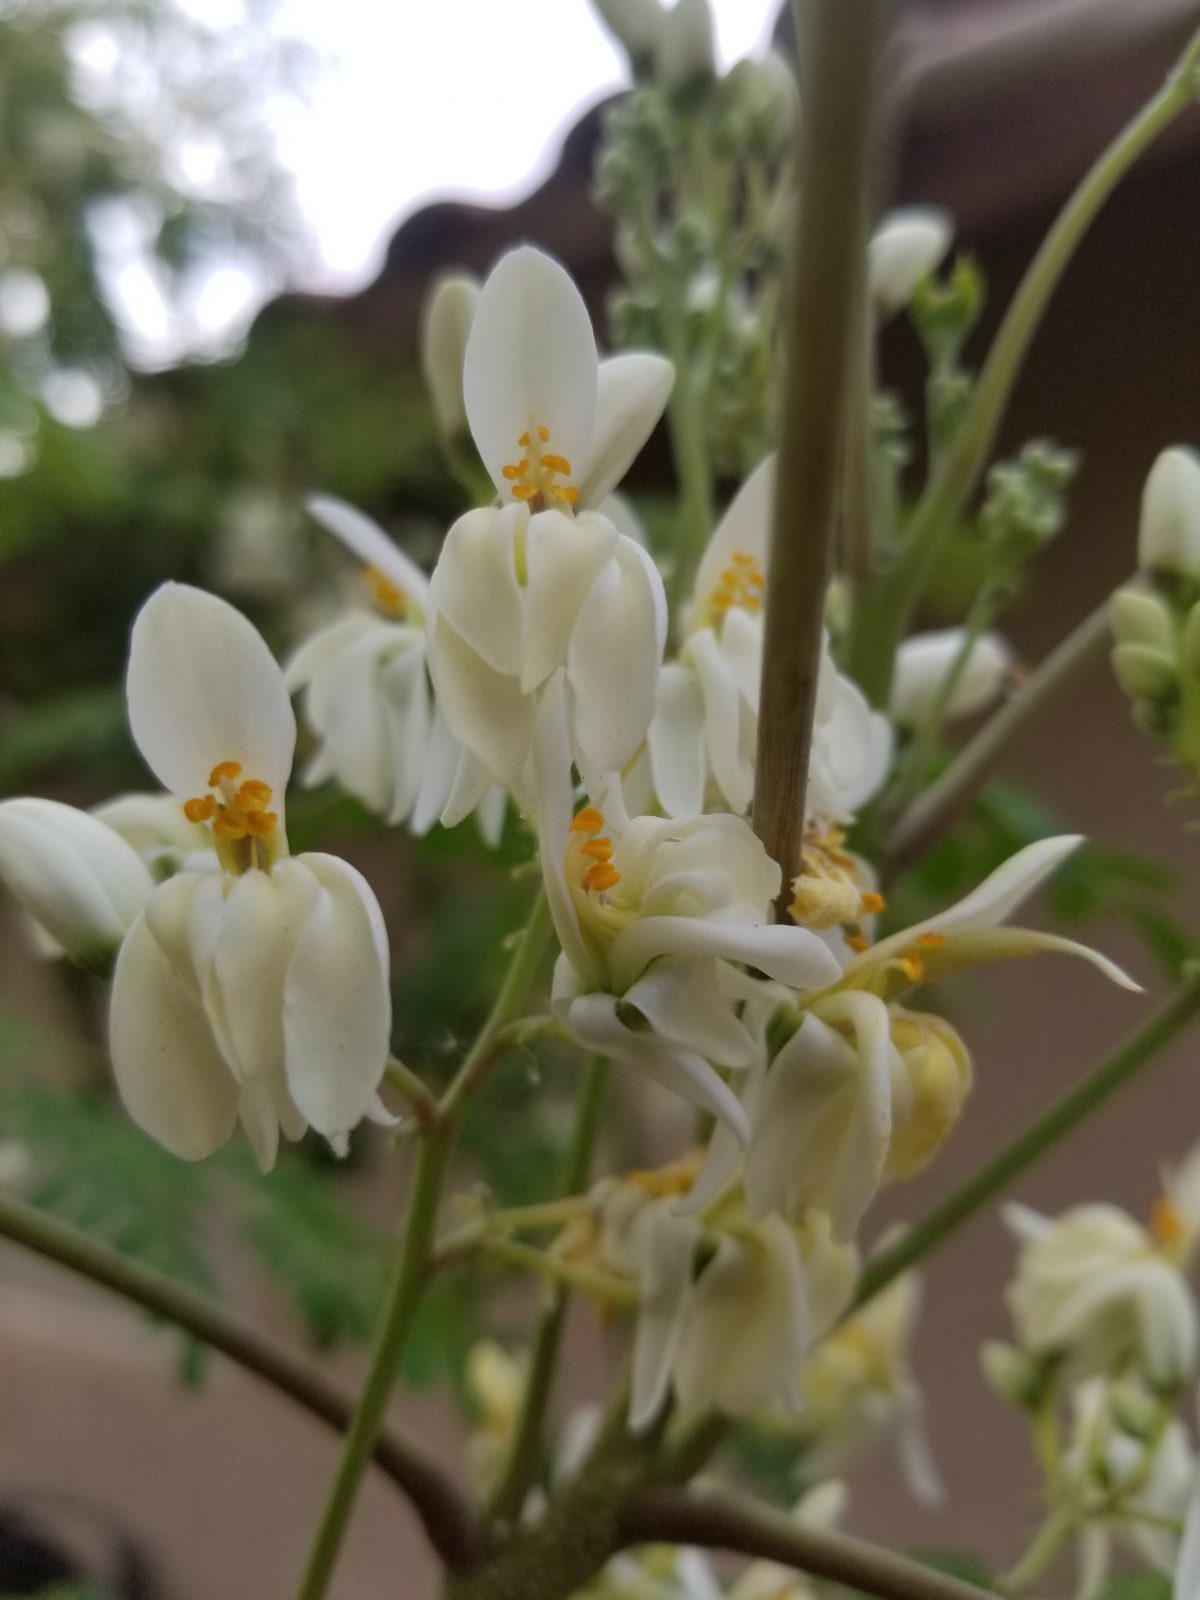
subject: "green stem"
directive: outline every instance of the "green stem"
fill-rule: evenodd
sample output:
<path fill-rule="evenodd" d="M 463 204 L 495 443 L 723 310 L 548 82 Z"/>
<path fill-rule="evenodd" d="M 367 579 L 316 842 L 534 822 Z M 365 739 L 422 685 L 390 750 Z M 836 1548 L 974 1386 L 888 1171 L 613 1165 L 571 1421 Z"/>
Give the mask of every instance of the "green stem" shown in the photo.
<path fill-rule="evenodd" d="M 1110 638 L 1109 601 L 1107 596 L 1046 658 L 1005 705 L 991 717 L 981 730 L 965 745 L 941 775 L 903 814 L 886 843 L 886 865 L 889 877 L 918 857 L 973 798 L 1008 745 L 1084 668 L 1101 654 Z"/>
<path fill-rule="evenodd" d="M 887 634 L 858 638 L 859 654 L 852 666 L 853 674 L 875 705 L 886 705 L 897 641 L 906 633 L 911 614 L 986 464 L 1022 363 L 1051 297 L 1086 232 L 1119 181 L 1156 139 L 1196 99 L 1200 32 L 1189 43 L 1161 90 L 1142 108 L 1093 165 L 1063 209 L 1024 276 L 991 347 L 962 426 L 939 469 L 934 473 L 910 518 L 905 554 L 893 573 L 881 580 L 889 599 L 881 619 Z"/>
<path fill-rule="evenodd" d="M 636 1308 L 640 1293 L 632 1281 L 592 1269 L 511 1238 L 484 1235 L 479 1242 L 480 1251 L 491 1259 L 535 1274 L 552 1281 L 581 1291 L 597 1299 L 628 1309 Z"/>
<path fill-rule="evenodd" d="M 509 1457 L 488 1502 L 488 1515 L 500 1521 L 517 1519 L 536 1472 L 544 1423 L 565 1324 L 568 1301 L 567 1285 L 556 1285 L 540 1315 L 531 1350 L 529 1370 Z M 607 1070 L 604 1058 L 594 1057 L 588 1062 L 576 1112 L 576 1120 L 561 1187 L 564 1194 L 573 1196 L 587 1185 L 604 1104 Z"/>
<path fill-rule="evenodd" d="M 127 1257 L 106 1244 L 0 1191 L 0 1236 L 87 1279 L 177 1327 L 267 1383 L 339 1432 L 347 1430 L 355 1401 L 303 1358 L 230 1313 L 225 1307 Z M 436 1551 L 451 1568 L 468 1564 L 479 1541 L 471 1513 L 459 1490 L 421 1444 L 390 1429 L 380 1432 L 373 1445 L 375 1461 L 411 1500 Z"/>
<path fill-rule="evenodd" d="M 806 787 L 837 508 L 841 497 L 856 328 L 865 298 L 865 219 L 872 169 L 879 64 L 887 31 L 884 0 L 861 0 L 853 5 L 827 0 L 816 9 L 811 41 L 810 84 L 804 97 L 798 148 L 797 228 L 793 253 L 781 433 L 769 560 L 754 802 L 754 827 L 771 858 L 781 866 L 783 886 L 778 912 L 785 917 L 793 880 L 801 869 Z"/>
<path fill-rule="evenodd" d="M 1049 1516 L 1022 1557 L 999 1581 L 1000 1590 L 1006 1594 L 1018 1594 L 1037 1580 L 1057 1556 L 1075 1528 L 1078 1518 L 1074 1511 L 1060 1508 Z"/>
<path fill-rule="evenodd" d="M 1186 972 L 1181 987 L 1099 1064 L 891 1246 L 869 1259 L 858 1283 L 851 1310 L 856 1310 L 940 1245 L 1135 1076 L 1200 1014 L 1200 967 Z"/>
<path fill-rule="evenodd" d="M 425 1130 L 435 1127 L 439 1114 L 437 1098 L 418 1075 L 397 1058 L 390 1057 L 385 1072 L 385 1081 L 407 1100 L 418 1126 Z"/>
<path fill-rule="evenodd" d="M 541 890 L 514 950 L 492 1010 L 441 1102 L 436 1125 L 426 1133 L 419 1148 L 406 1228 L 368 1371 L 298 1593 L 298 1600 L 323 1600 L 336 1566 L 361 1485 L 373 1452 L 427 1279 L 442 1189 L 460 1127 L 495 1060 L 509 1047 L 505 1031 L 517 1018 L 537 973 L 548 938 L 550 920 L 545 894 Z"/>

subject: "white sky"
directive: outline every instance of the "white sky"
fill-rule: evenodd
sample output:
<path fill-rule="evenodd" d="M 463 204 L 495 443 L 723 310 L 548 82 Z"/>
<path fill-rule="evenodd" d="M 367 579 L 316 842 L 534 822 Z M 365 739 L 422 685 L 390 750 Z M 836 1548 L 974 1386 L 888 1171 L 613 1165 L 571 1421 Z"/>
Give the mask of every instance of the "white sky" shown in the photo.
<path fill-rule="evenodd" d="M 296 177 L 300 204 L 316 235 L 319 260 L 313 286 L 349 290 L 373 276 L 395 223 L 432 196 L 489 196 L 510 200 L 529 191 L 552 166 L 562 137 L 584 108 L 627 80 L 622 60 L 586 0 L 280 0 L 279 32 L 308 41 L 328 64 L 317 74 L 306 113 L 289 117 L 280 129 L 281 156 Z M 764 47 L 779 0 L 714 0 L 720 56 L 726 63 Z"/>

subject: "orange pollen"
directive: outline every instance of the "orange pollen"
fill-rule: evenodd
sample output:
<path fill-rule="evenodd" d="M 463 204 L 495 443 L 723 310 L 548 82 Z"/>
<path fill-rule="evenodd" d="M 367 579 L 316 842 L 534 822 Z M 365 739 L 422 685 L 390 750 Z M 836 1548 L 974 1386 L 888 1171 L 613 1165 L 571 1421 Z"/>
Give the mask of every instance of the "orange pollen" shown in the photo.
<path fill-rule="evenodd" d="M 919 947 L 926 949 L 934 949 L 939 948 L 945 944 L 945 936 L 935 932 L 926 932 L 919 935 L 916 942 Z"/>
<path fill-rule="evenodd" d="M 208 782 L 209 788 L 215 788 L 225 779 L 232 779 L 238 777 L 242 770 L 241 763 L 230 760 L 217 763 L 210 772 Z"/>
<path fill-rule="evenodd" d="M 603 862 L 610 860 L 613 854 L 613 846 L 610 838 L 601 836 L 590 840 L 582 846 L 582 853 L 598 861 Z"/>
<path fill-rule="evenodd" d="M 224 840 L 239 841 L 251 837 L 262 839 L 269 837 L 279 821 L 279 812 L 266 809 L 272 798 L 272 788 L 261 780 L 250 778 L 234 788 L 234 781 L 242 772 L 241 763 L 225 760 L 214 767 L 210 776 L 210 787 L 217 792 L 187 799 L 183 805 L 184 815 L 193 823 L 210 821 L 214 835 Z"/>
<path fill-rule="evenodd" d="M 236 804 L 242 809 L 249 812 L 262 812 L 270 801 L 272 794 L 271 787 L 260 780 L 250 779 L 241 785 L 235 796 Z"/>
<path fill-rule="evenodd" d="M 1167 1196 L 1160 1196 L 1153 1206 L 1150 1219 L 1150 1230 L 1158 1242 L 1166 1246 L 1178 1245 L 1183 1239 L 1186 1231 L 1184 1220 L 1177 1208 Z"/>
<path fill-rule="evenodd" d="M 860 908 L 863 914 L 869 915 L 878 914 L 884 910 L 886 903 L 884 896 L 876 891 L 866 891 L 860 898 Z"/>
<path fill-rule="evenodd" d="M 185 802 L 183 808 L 186 819 L 193 823 L 200 823 L 211 818 L 216 808 L 216 801 L 213 795 L 209 794 L 204 796 L 190 799 Z"/>
<path fill-rule="evenodd" d="M 583 883 L 588 890 L 603 891 L 613 887 L 620 881 L 621 873 L 608 862 L 598 861 L 584 874 Z"/>
<path fill-rule="evenodd" d="M 730 564 L 723 570 L 710 598 L 711 609 L 721 614 L 736 606 L 755 613 L 761 609 L 766 580 L 756 557 L 744 551 L 734 551 L 731 557 Z"/>
<path fill-rule="evenodd" d="M 913 953 L 900 959 L 898 965 L 911 982 L 917 983 L 924 977 L 926 969 L 924 961 L 919 954 Z"/>
<path fill-rule="evenodd" d="M 869 948 L 869 941 L 863 935 L 848 935 L 845 942 L 854 953 L 862 953 Z"/>
<path fill-rule="evenodd" d="M 518 445 L 524 453 L 516 462 L 504 465 L 500 471 L 514 499 L 524 503 L 532 502 L 534 510 L 542 509 L 550 500 L 572 507 L 578 499 L 578 488 L 553 480 L 571 475 L 572 465 L 564 455 L 540 449 L 550 438 L 549 430 L 540 425 L 525 431 L 518 439 Z"/>
<path fill-rule="evenodd" d="M 407 608 L 407 596 L 405 590 L 378 567 L 372 565 L 365 568 L 365 577 L 376 602 L 386 613 L 396 616 L 403 616 Z"/>
<path fill-rule="evenodd" d="M 572 831 L 590 834 L 596 833 L 603 827 L 604 821 L 603 815 L 595 808 L 590 806 L 581 810 L 573 819 L 571 825 Z"/>

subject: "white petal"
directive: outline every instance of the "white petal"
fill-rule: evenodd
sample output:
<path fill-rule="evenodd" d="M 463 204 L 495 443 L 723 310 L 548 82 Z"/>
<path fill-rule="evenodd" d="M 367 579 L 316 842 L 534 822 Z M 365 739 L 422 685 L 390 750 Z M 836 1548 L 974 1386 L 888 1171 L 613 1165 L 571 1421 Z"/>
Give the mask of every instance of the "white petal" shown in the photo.
<path fill-rule="evenodd" d="M 938 266 L 948 251 L 953 237 L 953 224 L 947 212 L 933 207 L 914 206 L 896 209 L 885 216 L 870 241 L 868 252 L 869 292 L 883 313 L 891 314 L 908 303 L 921 280 Z"/>
<path fill-rule="evenodd" d="M 453 787 L 463 748 L 451 732 L 441 708 L 435 707 L 429 741 L 421 773 L 420 786 L 409 824 L 414 836 L 423 836 L 440 817 Z"/>
<path fill-rule="evenodd" d="M 611 563 L 595 584 L 582 609 L 571 638 L 567 660 L 574 739 L 583 760 L 599 772 L 618 771 L 634 753 L 645 734 L 654 713 L 657 678 L 665 640 L 666 604 L 660 575 L 650 556 L 631 540 L 619 536 Z"/>
<path fill-rule="evenodd" d="M 754 775 L 753 757 L 745 752 L 742 734 L 743 702 L 733 668 L 722 653 L 712 630 L 705 628 L 692 635 L 687 648 L 696 667 L 704 701 L 707 755 L 714 779 L 731 812 L 741 816 L 748 810 L 753 795 Z"/>
<path fill-rule="evenodd" d="M 419 791 L 431 733 L 431 698 L 426 664 L 425 641 L 423 636 L 412 648 L 397 652 L 384 666 L 380 684 L 389 736 L 387 746 L 391 768 L 391 807 L 386 819 L 394 826 L 409 817 Z"/>
<path fill-rule="evenodd" d="M 525 693 L 537 688 L 551 672 L 566 663 L 569 642 L 578 617 L 601 573 L 610 564 L 618 538 L 617 530 L 602 514 L 585 512 L 575 519 L 555 509 L 531 515 L 526 534 L 526 628 L 521 687 Z"/>
<path fill-rule="evenodd" d="M 454 736 L 485 763 L 500 782 L 515 785 L 520 781 L 530 749 L 533 715 L 529 698 L 521 694 L 519 678 L 495 672 L 441 616 L 434 616 L 429 662 L 439 705 Z"/>
<path fill-rule="evenodd" d="M 1194 578 L 1200 571 L 1200 457 L 1193 449 L 1172 446 L 1157 457 L 1147 478 L 1142 497 L 1138 541 L 1138 565 L 1145 571 L 1163 570 Z"/>
<path fill-rule="evenodd" d="M 388 1057 L 391 1017 L 387 935 L 376 899 L 362 875 L 338 858 L 313 852 L 276 868 L 277 877 L 286 869 L 308 872 L 316 879 L 321 892 L 297 940 L 284 982 L 283 1011 L 286 1078 L 293 1100 L 311 1126 L 334 1142 L 344 1139 L 365 1114 L 382 1079 Z"/>
<path fill-rule="evenodd" d="M 909 937 L 924 932 L 946 933 L 994 927 L 1005 920 L 1084 840 L 1081 835 L 1063 835 L 1037 841 L 1014 854 L 962 900 L 908 931 Z"/>
<path fill-rule="evenodd" d="M 530 513 L 522 506 L 510 506 L 500 510 L 490 508 L 471 511 L 459 518 L 448 532 L 431 581 L 429 603 L 495 672 L 518 676 L 522 671 L 525 629 L 524 603 L 517 575 L 517 539 L 524 536 Z"/>
<path fill-rule="evenodd" d="M 321 676 L 326 758 L 340 785 L 375 813 L 389 818 L 396 802 L 397 753 L 395 748 L 398 723 L 402 745 L 408 741 L 403 728 L 405 707 L 394 703 L 392 685 L 407 691 L 411 700 L 425 683 L 425 640 L 417 630 L 384 628 L 351 644 Z M 407 774 L 410 785 L 415 786 L 416 774 L 409 764 Z"/>
<path fill-rule="evenodd" d="M 216 1047 L 203 1011 L 182 986 L 144 920 L 137 921 L 124 942 L 114 976 L 110 1016 L 110 1049 L 118 1091 L 133 1121 L 177 1157 L 193 1161 L 208 1155 L 227 1140 L 237 1120 L 237 1089 Z"/>
<path fill-rule="evenodd" d="M 464 400 L 471 431 L 481 457 L 504 502 L 509 500 L 510 486 L 502 470 L 521 458 L 520 436 L 532 426 L 549 429 L 547 449 L 568 459 L 575 470 L 564 482 L 576 486 L 589 450 L 596 417 L 598 360 L 594 335 L 585 302 L 563 266 L 533 247 L 522 247 L 504 256 L 490 274 L 483 288 L 467 344 L 464 371 Z"/>
<path fill-rule="evenodd" d="M 61 803 L 31 798 L 10 800 L 0 804 L 0 877 L 20 906 L 76 960 L 102 963 L 106 953 L 110 957 L 154 890 L 154 880 L 138 853 L 110 826 L 87 813 Z"/>
<path fill-rule="evenodd" d="M 770 976 L 799 989 L 814 989 L 836 980 L 841 974 L 835 958 L 813 931 L 779 924 L 748 925 L 707 921 L 685 916 L 656 916 L 639 919 L 620 931 L 610 947 L 609 964 L 617 985 L 623 989 L 636 980 L 654 958 L 665 955 L 688 956 L 713 956 L 753 966 Z"/>
<path fill-rule="evenodd" d="M 505 796 L 505 791 L 492 783 L 491 772 L 471 751 L 463 749 L 460 754 L 452 785 L 440 817 L 442 827 L 454 827 L 479 806 L 491 792 Z"/>
<path fill-rule="evenodd" d="M 219 928 L 212 957 L 212 980 L 220 1000 L 225 1055 L 243 1086 L 256 1082 L 267 1090 L 270 1103 L 283 1066 L 282 1004 L 284 979 L 297 937 L 316 901 L 316 886 L 285 860 L 270 874 L 258 870 L 242 874 L 223 895 Z M 220 891 L 226 887 L 214 876 L 212 885 Z"/>
<path fill-rule="evenodd" d="M 570 750 L 567 730 L 565 684 L 561 672 L 552 678 L 541 696 L 537 713 L 533 753 L 539 855 L 549 908 L 562 949 L 580 981 L 589 986 L 600 983 L 600 976 L 594 956 L 583 938 L 576 909 L 565 879 L 564 863 L 573 805 Z"/>
<path fill-rule="evenodd" d="M 700 1229 L 697 1223 L 674 1214 L 669 1205 L 651 1203 L 638 1223 L 641 1264 L 641 1296 L 633 1348 L 629 1426 L 634 1433 L 641 1432 L 653 1422 L 665 1399 L 684 1326 L 691 1281 L 692 1263 Z"/>
<path fill-rule="evenodd" d="M 419 611 L 424 611 L 430 581 L 421 570 L 372 519 L 356 508 L 332 496 L 317 493 L 309 497 L 305 504 L 309 513 L 349 551 L 363 566 L 376 568 L 400 588 Z"/>
<path fill-rule="evenodd" d="M 712 76 L 715 61 L 714 22 L 709 0 L 677 0 L 676 4 L 665 13 L 658 47 L 657 76 L 667 89 L 683 89 L 697 79 Z"/>
<path fill-rule="evenodd" d="M 959 627 L 916 634 L 902 642 L 897 655 L 890 705 L 890 715 L 901 727 L 916 728 L 929 716 L 946 677 L 956 661 L 965 640 L 965 631 Z M 1013 665 L 1013 650 L 1000 635 L 989 631 L 974 640 L 947 707 L 949 717 L 967 717 L 983 709 L 996 697 Z"/>
<path fill-rule="evenodd" d="M 674 366 L 662 356 L 645 352 L 633 352 L 602 359 L 598 371 L 597 409 L 591 447 L 580 485 L 580 503 L 597 507 L 625 475 L 647 441 L 664 410 L 674 383 Z"/>
<path fill-rule="evenodd" d="M 768 579 L 769 542 L 774 499 L 776 456 L 771 454 L 758 464 L 739 489 L 722 517 L 707 546 L 697 572 L 694 586 L 692 616 L 688 623 L 689 631 L 705 624 L 712 619 L 705 615 L 712 594 L 735 553 L 753 555 Z"/>
<path fill-rule="evenodd" d="M 672 817 L 698 816 L 703 810 L 706 770 L 704 743 L 704 701 L 697 675 L 687 666 L 672 662 L 663 666 L 659 675 L 655 714 L 646 733 L 654 790 L 665 813 Z"/>
<path fill-rule="evenodd" d="M 443 437 L 453 441 L 466 431 L 466 416 L 463 399 L 463 375 L 466 345 L 481 293 L 478 280 L 463 274 L 450 274 L 440 277 L 426 297 L 421 324 L 420 349 L 422 368 L 431 396 L 439 428 Z"/>
<path fill-rule="evenodd" d="M 141 753 L 163 786 L 183 799 L 206 794 L 212 767 L 224 761 L 240 762 L 245 776 L 265 782 L 273 791 L 272 807 L 281 812 L 295 744 L 295 722 L 283 676 L 261 635 L 241 613 L 217 597 L 186 585 L 167 582 L 146 602 L 133 625 L 127 680 L 130 726 Z"/>
<path fill-rule="evenodd" d="M 654 962 L 642 977 L 624 994 L 624 1000 L 642 1012 L 651 1022 L 657 1035 L 673 1044 L 702 1055 L 725 1068 L 748 1067 L 755 1056 L 755 1043 L 715 985 L 711 963 L 707 960 L 676 962 L 665 959 Z"/>

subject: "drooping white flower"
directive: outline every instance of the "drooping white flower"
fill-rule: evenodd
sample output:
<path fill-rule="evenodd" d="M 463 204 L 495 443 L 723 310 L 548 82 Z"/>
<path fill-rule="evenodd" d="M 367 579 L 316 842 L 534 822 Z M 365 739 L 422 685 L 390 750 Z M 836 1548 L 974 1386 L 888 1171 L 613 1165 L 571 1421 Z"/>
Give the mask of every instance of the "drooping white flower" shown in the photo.
<path fill-rule="evenodd" d="M 1159 454 L 1147 478 L 1142 497 L 1138 539 L 1138 562 L 1143 571 L 1168 573 L 1194 578 L 1200 575 L 1200 456 L 1190 448 L 1175 446 Z"/>
<path fill-rule="evenodd" d="M 921 281 L 938 267 L 949 249 L 953 236 L 953 222 L 946 212 L 934 207 L 913 206 L 896 209 L 885 216 L 871 238 L 868 250 L 868 291 L 880 314 L 889 317 L 907 305 Z"/>
<path fill-rule="evenodd" d="M 658 420 L 673 381 L 673 368 L 659 356 L 634 352 L 600 362 L 586 305 L 563 267 L 530 247 L 504 256 L 485 283 L 467 344 L 463 394 L 472 436 L 499 496 L 499 505 L 468 512 L 451 527 L 431 581 L 428 603 L 430 663 L 438 700 L 453 733 L 504 784 L 530 795 L 529 761 L 536 697 L 556 670 L 566 669 L 573 752 L 589 776 L 615 772 L 634 754 L 650 720 L 667 619 L 661 580 L 650 557 L 596 508 L 622 477 Z M 451 826 L 464 812 L 451 802 L 442 820 Z"/>
<path fill-rule="evenodd" d="M 386 932 L 374 896 L 356 869 L 327 854 L 288 855 L 282 805 L 295 742 L 295 724 L 282 674 L 253 626 L 224 601 L 184 585 L 166 584 L 149 599 L 134 624 L 127 684 L 131 729 L 147 764 L 181 803 L 189 822 L 207 824 L 219 865 L 180 872 L 155 889 L 124 940 L 114 974 L 109 1041 L 118 1089 L 134 1121 L 167 1148 L 187 1160 L 206 1156 L 227 1139 L 239 1119 L 264 1170 L 274 1162 L 280 1131 L 295 1139 L 310 1125 L 341 1149 L 350 1130 L 377 1106 L 376 1094 L 387 1060 L 390 1013 Z"/>
<path fill-rule="evenodd" d="M 51 942 L 49 950 L 66 952 L 77 964 L 102 972 L 109 971 L 118 947 L 154 889 L 154 878 L 138 852 L 100 819 L 62 803 L 33 798 L 0 802 L 0 878 L 23 910 Z"/>
<path fill-rule="evenodd" d="M 956 662 L 966 636 L 962 628 L 949 628 L 913 635 L 902 643 L 897 654 L 890 704 L 891 719 L 902 728 L 918 728 L 931 713 L 945 679 Z M 1006 640 L 996 632 L 986 632 L 975 638 L 945 710 L 949 718 L 969 717 L 986 708 L 999 694 L 1014 664 L 1013 652 Z"/>
<path fill-rule="evenodd" d="M 724 1120 L 744 1139 L 746 1114 L 714 1064 L 737 1070 L 754 1060 L 757 1045 L 737 1014 L 738 1004 L 756 985 L 735 963 L 804 990 L 837 971 L 837 962 L 812 931 L 770 922 L 770 909 L 780 883 L 779 872 L 744 819 L 721 813 L 682 820 L 641 816 L 606 835 L 602 813 L 590 806 L 573 818 L 563 676 L 555 674 L 541 699 L 537 727 L 538 824 L 543 876 L 563 953 L 555 970 L 553 1007 L 581 1043 L 634 1066 Z"/>
<path fill-rule="evenodd" d="M 1152 1384 L 1171 1389 L 1185 1383 L 1196 1369 L 1198 1333 L 1196 1307 L 1178 1265 L 1149 1231 L 1115 1205 L 1093 1204 L 1075 1207 L 1056 1218 L 1047 1218 L 1021 1205 L 1006 1206 L 1005 1220 L 1020 1244 L 1016 1273 L 1007 1295 L 1019 1343 L 1031 1355 L 1060 1360 L 1065 1379 L 1117 1375 L 1131 1360 Z"/>
<path fill-rule="evenodd" d="M 776 459 L 771 455 L 760 464 L 741 487 L 712 535 L 697 572 L 680 658 L 662 667 L 655 715 L 647 736 L 655 789 L 665 813 L 675 816 L 698 815 L 712 789 L 729 810 L 740 815 L 749 809 L 753 791 L 770 525 Z M 850 820 L 883 783 L 891 756 L 891 731 L 886 718 L 872 710 L 855 685 L 837 671 L 826 645 L 821 664 L 808 783 L 808 812 L 824 826 Z"/>
<path fill-rule="evenodd" d="M 303 777 L 312 786 L 332 779 L 393 826 L 407 822 L 415 834 L 427 832 L 451 800 L 465 814 L 475 808 L 484 840 L 495 845 L 503 826 L 507 799 L 481 762 L 455 740 L 433 698 L 428 678 L 426 620 L 429 584 L 423 573 L 375 523 L 354 508 L 329 496 L 314 496 L 308 504 L 312 514 L 361 564 L 370 604 L 352 610 L 315 634 L 292 656 L 284 674 L 290 692 L 302 692 L 304 716 L 320 744 Z"/>

